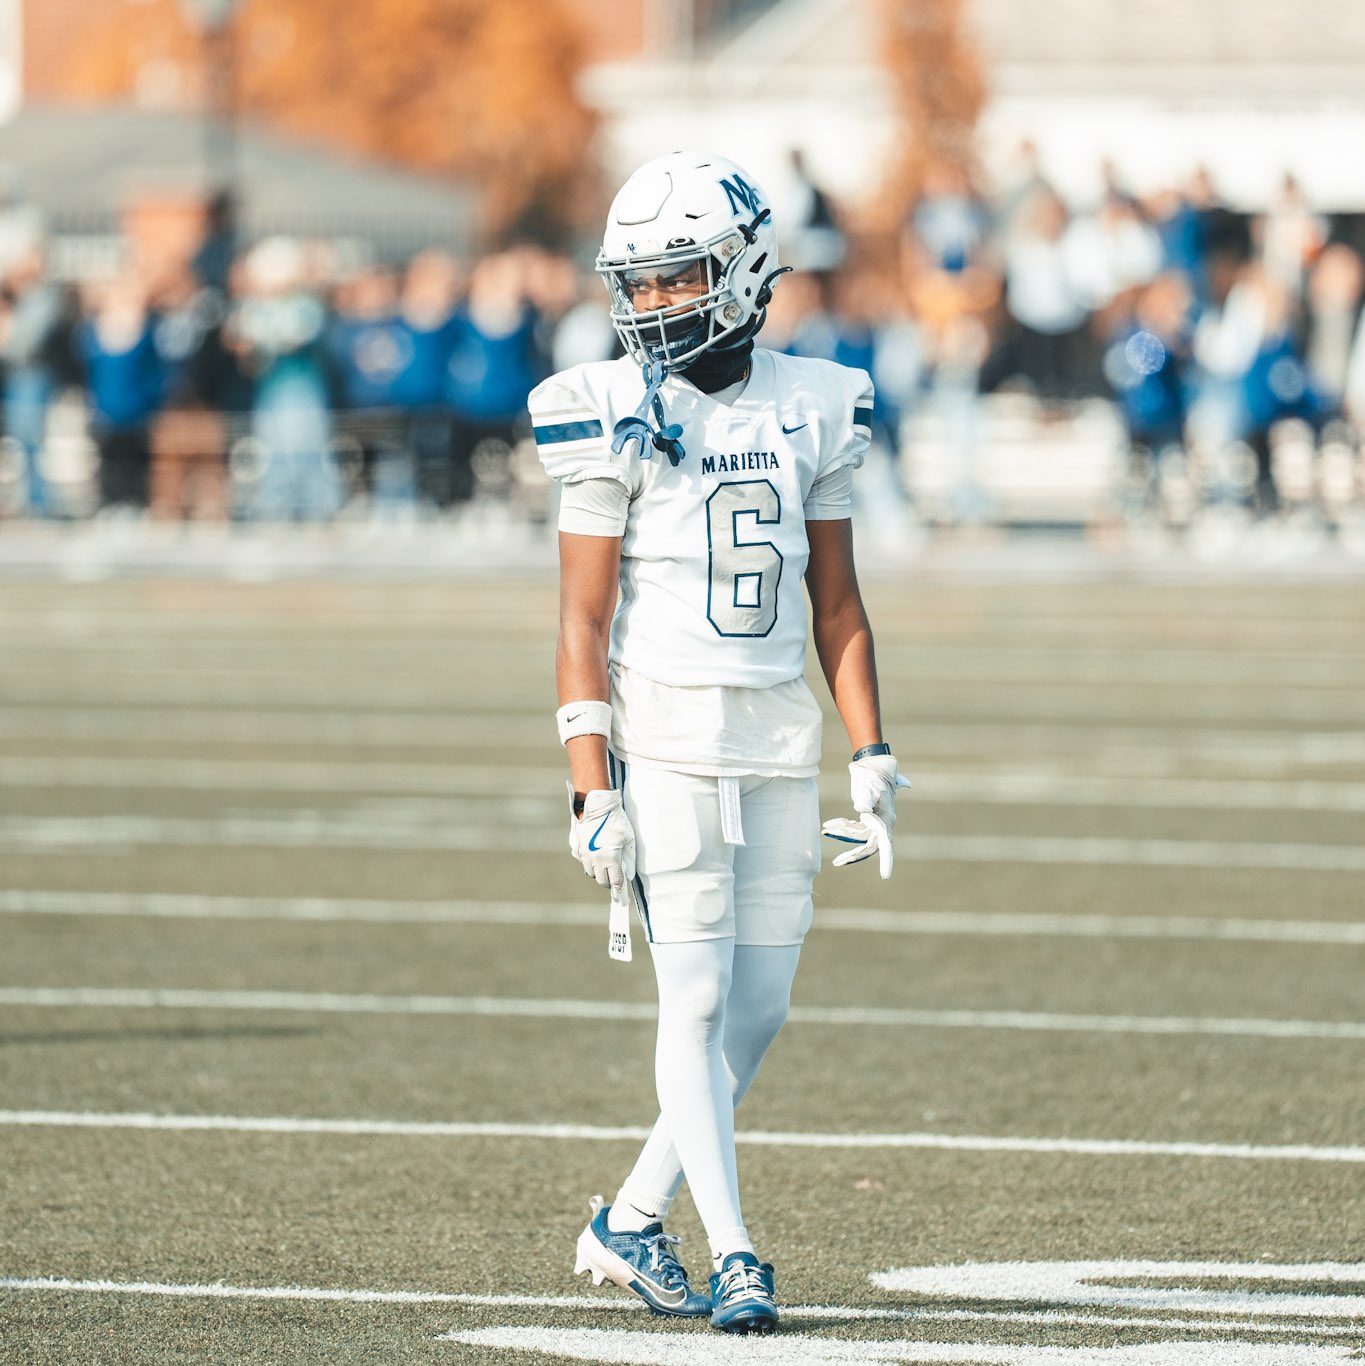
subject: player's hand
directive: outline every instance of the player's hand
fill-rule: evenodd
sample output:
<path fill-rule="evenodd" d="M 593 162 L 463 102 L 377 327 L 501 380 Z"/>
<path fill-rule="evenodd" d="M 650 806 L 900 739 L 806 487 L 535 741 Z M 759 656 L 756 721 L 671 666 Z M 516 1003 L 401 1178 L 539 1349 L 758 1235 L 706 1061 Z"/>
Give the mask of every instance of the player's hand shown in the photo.
<path fill-rule="evenodd" d="M 854 846 L 833 859 L 833 867 L 843 867 L 877 855 L 881 878 L 888 879 L 892 872 L 894 857 L 891 835 L 896 821 L 895 795 L 899 789 L 911 787 L 910 781 L 898 772 L 896 757 L 889 755 L 872 755 L 850 763 L 852 805 L 858 814 L 858 819 L 837 818 L 825 821 L 821 828 L 825 836 Z"/>
<path fill-rule="evenodd" d="M 595 790 L 587 793 L 582 817 L 571 816 L 569 836 L 570 851 L 583 866 L 585 875 L 592 877 L 604 888 L 610 888 L 614 900 L 626 900 L 628 886 L 636 874 L 635 837 L 630 821 L 622 807 L 621 795 L 618 791 Z M 572 806 L 573 795 L 570 783 L 570 801 Z"/>

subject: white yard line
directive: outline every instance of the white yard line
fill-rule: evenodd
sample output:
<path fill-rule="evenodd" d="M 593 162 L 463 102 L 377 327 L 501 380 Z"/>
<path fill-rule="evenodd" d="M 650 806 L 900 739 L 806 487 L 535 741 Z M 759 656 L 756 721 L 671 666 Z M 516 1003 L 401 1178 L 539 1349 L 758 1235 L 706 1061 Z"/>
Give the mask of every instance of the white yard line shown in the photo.
<path fill-rule="evenodd" d="M 647 1021 L 656 1018 L 653 1003 L 575 999 L 410 995 L 406 996 L 278 991 L 13 986 L 0 988 L 0 1005 L 63 1008 L 265 1011 L 355 1015 L 391 1014 L 608 1021 Z M 1299 1040 L 1365 1041 L 1365 1023 L 1354 1021 L 1074 1014 L 1023 1011 L 796 1006 L 789 1013 L 791 1023 L 849 1026 L 1188 1036 Z"/>
<path fill-rule="evenodd" d="M 649 1134 L 647 1127 L 614 1127 L 561 1124 L 466 1123 L 207 1115 L 174 1115 L 128 1112 L 0 1110 L 0 1127 L 27 1127 L 174 1132 L 254 1133 L 356 1137 L 422 1138 L 500 1138 L 563 1142 L 642 1142 Z M 746 1146 L 836 1150 L 925 1150 L 1114 1157 L 1165 1157 L 1251 1161 L 1303 1161 L 1342 1164 L 1365 1164 L 1365 1146 L 1270 1145 L 957 1135 L 926 1133 L 864 1134 L 740 1131 L 735 1141 Z"/>
<path fill-rule="evenodd" d="M 102 672 L 96 662 L 87 673 L 58 670 L 29 672 L 8 682 L 10 701 L 20 705 L 61 705 L 82 708 L 102 702 L 125 706 L 176 709 L 201 705 L 210 689 L 229 708 L 293 706 L 303 710 L 364 709 L 380 695 L 387 707 L 422 711 L 445 702 L 452 711 L 461 703 L 481 707 L 486 698 L 515 690 L 505 667 L 488 665 L 475 674 L 476 664 L 447 674 L 447 684 L 418 672 L 353 677 L 341 670 L 332 678 L 289 672 L 218 674 L 193 670 L 174 675 L 148 676 L 139 671 Z M 1317 727 L 1347 728 L 1365 723 L 1365 707 L 1357 689 L 1274 690 L 1265 698 L 1247 690 L 1180 687 L 1174 690 L 1139 684 L 1121 690 L 1109 685 L 968 682 L 908 685 L 892 679 L 882 685 L 906 710 L 933 708 L 940 698 L 952 697 L 954 711 L 974 710 L 987 717 L 1005 716 L 1022 725 L 1028 717 L 1068 727 L 1085 720 L 1100 728 L 1115 725 L 1158 702 L 1178 720 L 1210 726 L 1253 722 L 1269 712 L 1280 722 L 1295 721 Z M 551 652 L 535 662 L 533 676 L 551 677 Z M 523 670 L 513 678 L 526 679 L 533 672 Z"/>
<path fill-rule="evenodd" d="M 543 712 L 502 707 L 485 715 L 370 708 L 281 709 L 191 705 L 169 709 L 144 705 L 121 707 L 18 705 L 0 705 L 0 736 L 166 741 L 335 744 L 347 747 L 481 743 L 507 735 L 542 737 L 553 748 L 553 726 Z M 1087 755 L 1106 745 L 1148 755 L 1157 750 L 1243 762 L 1289 761 L 1318 764 L 1365 763 L 1365 732 L 1358 727 L 1307 730 L 1155 725 L 1087 724 L 1056 719 L 1005 721 L 986 719 L 921 724 L 908 719 L 895 723 L 896 739 L 903 756 L 966 752 L 996 755 L 1027 740 L 1043 748 L 1050 757 L 1073 752 Z"/>
<path fill-rule="evenodd" d="M 375 682 L 391 688 L 394 680 L 416 676 L 436 690 L 469 682 L 471 664 L 491 673 L 510 656 L 546 669 L 553 650 L 554 622 L 539 639 L 501 633 L 491 636 L 481 623 L 474 638 L 462 647 L 407 638 L 378 645 L 371 639 L 351 643 L 243 640 L 181 643 L 167 637 L 132 646 L 125 640 L 66 643 L 42 641 L 6 670 L 13 679 L 66 683 L 74 671 L 96 665 L 102 679 L 137 686 L 169 686 L 178 692 L 207 675 L 248 687 L 276 679 L 293 695 L 301 678 Z M 1006 651 L 987 649 L 970 658 L 941 655 L 915 644 L 896 643 L 878 649 L 879 675 L 884 686 L 919 687 L 1107 690 L 1215 690 L 1221 697 L 1238 690 L 1331 692 L 1355 689 L 1361 655 L 1335 652 L 1335 658 L 1323 659 L 1316 651 L 1277 657 L 1258 651 L 1250 660 L 1241 650 L 1197 661 L 1172 654 L 1111 652 L 1110 658 L 1085 657 L 1065 649 L 1024 658 Z"/>
<path fill-rule="evenodd" d="M 11 756 L 0 767 L 0 787 L 106 787 L 124 791 L 131 788 L 206 791 L 299 792 L 467 795 L 494 809 L 508 798 L 542 801 L 547 811 L 562 804 L 556 789 L 563 777 L 557 769 L 423 763 L 171 759 Z M 1365 783 L 1351 783 L 1127 777 L 1029 772 L 946 772 L 915 770 L 914 802 L 1046 805 L 1066 804 L 1129 807 L 1365 812 Z M 832 798 L 842 795 L 847 781 L 843 773 L 827 773 L 821 788 Z"/>
<path fill-rule="evenodd" d="M 179 618 L 169 622 L 141 613 L 103 615 L 102 609 L 52 609 L 17 614 L 0 607 L 0 627 L 67 662 L 70 655 L 124 656 L 136 661 L 161 658 L 173 647 L 190 664 L 239 661 L 248 657 L 313 662 L 332 653 L 365 656 L 383 648 L 387 660 L 424 662 L 462 652 L 450 620 L 422 619 L 404 633 L 367 631 L 347 634 L 335 626 L 329 635 L 319 632 L 240 630 L 220 616 L 205 630 L 203 617 Z M 1365 663 L 1365 649 L 1321 648 L 1306 657 L 1301 649 L 1196 646 L 1152 640 L 1105 646 L 1062 641 L 1041 645 L 890 638 L 877 652 L 891 664 L 959 677 L 966 671 L 989 670 L 988 677 L 999 677 L 1004 666 L 1039 680 L 1075 674 L 1118 682 L 1146 681 L 1148 677 L 1179 681 L 1188 676 L 1221 683 L 1232 666 L 1266 677 L 1280 667 L 1285 685 L 1295 687 L 1302 678 L 1336 678 Z M 521 609 L 509 602 L 473 614 L 469 627 L 482 644 L 544 648 L 542 630 L 554 625 L 555 606 L 551 595 L 543 608 Z M 513 617 L 516 629 L 502 630 Z"/>
<path fill-rule="evenodd" d="M 443 1305 L 516 1309 L 564 1309 L 634 1314 L 646 1312 L 644 1303 L 634 1297 L 618 1294 L 563 1296 L 502 1295 L 428 1291 L 350 1289 L 292 1286 L 252 1286 L 40 1277 L 0 1277 L 0 1291 L 274 1301 L 409 1305 Z M 900 1309 L 826 1305 L 783 1305 L 782 1312 L 788 1321 L 807 1319 L 839 1321 L 957 1321 L 1056 1326 L 1090 1326 L 1231 1331 L 1304 1335 L 1305 1326 L 1221 1317 L 1211 1319 L 1106 1315 L 1063 1310 L 1035 1311 L 999 1311 L 922 1307 Z M 1312 1326 L 1311 1336 L 1358 1336 L 1358 1326 Z"/>
<path fill-rule="evenodd" d="M 261 921 L 398 924 L 467 924 L 602 927 L 602 905 L 455 899 L 435 901 L 365 899 L 244 897 L 161 893 L 82 892 L 0 889 L 0 914 L 80 915 L 222 921 Z M 1354 945 L 1365 945 L 1365 922 L 1132 915 L 905 911 L 821 906 L 816 913 L 815 931 L 971 936 L 1097 938 Z"/>
<path fill-rule="evenodd" d="M 107 851 L 154 845 L 225 847 L 531 852 L 562 852 L 563 832 L 540 825 L 475 826 L 435 820 L 423 829 L 417 813 L 402 807 L 389 810 L 329 813 L 295 809 L 202 819 L 125 816 L 0 817 L 0 846 L 32 853 Z M 925 861 L 1229 868 L 1299 871 L 1365 872 L 1365 845 L 1347 845 L 1180 840 L 906 834 L 896 841 L 902 856 Z"/>

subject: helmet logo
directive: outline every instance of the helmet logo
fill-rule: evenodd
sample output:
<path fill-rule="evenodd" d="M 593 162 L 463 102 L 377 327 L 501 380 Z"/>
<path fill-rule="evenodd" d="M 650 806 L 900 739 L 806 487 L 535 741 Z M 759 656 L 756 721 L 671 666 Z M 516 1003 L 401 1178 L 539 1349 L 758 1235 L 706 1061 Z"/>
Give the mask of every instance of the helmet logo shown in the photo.
<path fill-rule="evenodd" d="M 719 182 L 720 186 L 726 193 L 732 213 L 738 216 L 747 211 L 750 216 L 759 212 L 761 202 L 757 190 L 737 174 L 729 179 L 723 179 Z"/>

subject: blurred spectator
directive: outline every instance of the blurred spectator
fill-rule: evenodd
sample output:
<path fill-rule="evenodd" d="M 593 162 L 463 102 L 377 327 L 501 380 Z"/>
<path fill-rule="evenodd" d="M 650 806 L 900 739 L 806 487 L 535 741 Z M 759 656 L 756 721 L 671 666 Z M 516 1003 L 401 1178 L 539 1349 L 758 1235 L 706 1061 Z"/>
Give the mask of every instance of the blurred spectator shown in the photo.
<path fill-rule="evenodd" d="M 412 339 L 398 312 L 398 281 L 390 267 L 373 264 L 342 283 L 334 292 L 335 311 L 328 324 L 325 337 L 337 436 L 356 454 L 354 475 L 359 487 L 380 503 L 411 503 L 414 493 L 412 461 L 397 406 L 399 383 L 412 362 Z"/>
<path fill-rule="evenodd" d="M 242 511 L 248 516 L 272 520 L 328 520 L 336 514 L 341 504 L 341 480 L 330 445 L 330 420 L 322 340 L 326 322 L 324 306 L 307 285 L 312 262 L 302 244 L 292 238 L 276 237 L 264 240 L 249 252 L 242 269 L 243 297 L 230 323 L 231 340 L 253 381 L 251 421 L 254 450 L 249 493 Z"/>
<path fill-rule="evenodd" d="M 1248 426 L 1243 383 L 1264 340 L 1266 325 L 1264 293 L 1247 278 L 1245 264 L 1231 251 L 1218 251 L 1208 261 L 1209 294 L 1198 320 L 1192 341 L 1196 388 L 1189 415 L 1191 441 L 1205 454 L 1223 452 L 1246 437 Z M 1226 489 L 1219 495 L 1226 501 Z"/>
<path fill-rule="evenodd" d="M 1007 237 L 1012 229 L 1015 216 L 1022 207 L 1031 201 L 1036 191 L 1051 188 L 1042 171 L 1038 148 L 1032 139 L 1024 138 L 1018 143 L 1013 156 L 1013 163 L 1003 175 L 1001 186 L 994 199 L 995 230 L 998 235 Z"/>
<path fill-rule="evenodd" d="M 504 252 L 480 260 L 471 273 L 467 298 L 457 310 L 454 343 L 447 369 L 446 396 L 452 413 L 451 492 L 453 501 L 467 501 L 474 492 L 476 457 L 482 457 L 482 474 L 493 482 L 505 477 L 506 458 L 525 419 L 526 398 L 547 369 L 536 344 L 537 316 L 526 297 L 526 283 L 521 261 L 515 253 Z"/>
<path fill-rule="evenodd" d="M 1295 176 L 1287 173 L 1283 178 L 1278 195 L 1265 214 L 1256 219 L 1253 230 L 1261 261 L 1270 280 L 1285 290 L 1294 302 L 1301 298 L 1307 271 L 1327 240 L 1327 226 L 1325 220 L 1310 209 Z"/>
<path fill-rule="evenodd" d="M 838 345 L 838 323 L 832 307 L 833 282 L 829 276 L 798 272 L 783 278 L 774 295 L 762 335 L 762 344 L 770 349 L 798 355 L 827 359 L 833 358 Z"/>
<path fill-rule="evenodd" d="M 991 219 L 984 201 L 976 191 L 965 169 L 947 162 L 932 159 L 925 169 L 923 186 L 909 216 L 912 251 L 919 256 L 918 268 L 957 274 L 976 262 L 987 244 L 991 227 Z"/>
<path fill-rule="evenodd" d="M 1130 197 L 1111 186 L 1097 212 L 1078 216 L 1068 228 L 1066 248 L 1070 262 L 1070 270 L 1084 307 L 1095 316 L 1096 330 L 1107 334 L 1116 319 L 1115 303 L 1120 314 L 1131 301 L 1131 295 L 1149 283 L 1162 267 L 1161 240 Z"/>
<path fill-rule="evenodd" d="M 171 274 L 157 298 L 156 347 L 164 372 L 164 401 L 152 429 L 152 469 L 150 504 L 155 517 L 177 519 L 188 516 L 209 519 L 223 518 L 228 509 L 226 478 L 227 414 L 244 409 L 249 397 L 245 382 L 224 339 L 225 305 L 222 293 L 201 283 L 189 268 Z"/>
<path fill-rule="evenodd" d="M 43 245 L 31 241 L 12 261 L 0 287 L 0 361 L 3 365 L 3 410 L 5 435 L 15 443 L 22 458 L 28 515 L 42 517 L 56 513 L 42 466 L 48 410 L 59 382 L 67 335 L 62 290 L 46 277 Z"/>
<path fill-rule="evenodd" d="M 220 190 L 212 196 L 206 210 L 205 235 L 193 259 L 192 268 L 200 283 L 207 288 L 224 297 L 228 290 L 230 275 L 237 248 L 235 202 L 230 191 Z"/>
<path fill-rule="evenodd" d="M 1353 341 L 1346 368 L 1342 399 L 1342 409 L 1345 416 L 1353 425 L 1357 441 L 1365 445 L 1365 395 L 1365 312 L 1361 312 L 1356 322 Z"/>
<path fill-rule="evenodd" d="M 1358 253 L 1345 243 L 1335 243 L 1326 247 L 1311 268 L 1306 288 L 1305 353 L 1310 385 L 1319 400 L 1323 421 L 1340 415 L 1348 382 L 1351 352 L 1365 286 L 1365 268 Z"/>
<path fill-rule="evenodd" d="M 1035 190 L 1029 201 L 1020 207 L 1004 249 L 1005 296 L 1009 317 L 1003 334 L 983 368 L 980 387 L 988 393 L 1013 376 L 1022 379 L 1039 399 L 1048 404 L 1076 396 L 1089 314 L 1068 241 L 1069 213 L 1062 199 L 1049 187 Z"/>
<path fill-rule="evenodd" d="M 534 313 L 535 325 L 534 345 L 539 355 L 547 358 L 553 350 L 555 336 L 563 319 L 575 305 L 581 295 L 578 274 L 572 261 L 566 256 L 529 243 L 514 249 L 512 254 L 521 272 L 525 300 Z"/>
<path fill-rule="evenodd" d="M 1145 501 L 1158 496 L 1164 462 L 1182 451 L 1189 394 L 1193 297 L 1188 281 L 1180 272 L 1167 271 L 1141 290 L 1130 313 L 1118 322 L 1105 355 L 1104 371 L 1116 394 L 1124 420 L 1134 474 L 1146 488 Z"/>
<path fill-rule="evenodd" d="M 1214 462 L 1222 461 L 1211 491 L 1215 501 L 1243 501 L 1241 482 L 1226 466 L 1226 457 L 1241 442 L 1254 454 L 1254 471 L 1249 481 L 1255 510 L 1263 515 L 1278 508 L 1270 438 L 1273 425 L 1286 417 L 1309 415 L 1315 404 L 1294 339 L 1292 301 L 1283 284 L 1271 277 L 1259 262 L 1249 261 L 1238 267 L 1229 253 L 1216 258 L 1211 276 L 1214 300 L 1201 316 L 1194 337 L 1198 392 L 1190 416 L 1192 435 Z"/>
<path fill-rule="evenodd" d="M 1257 290 L 1261 297 L 1262 332 L 1256 353 L 1242 381 L 1247 422 L 1246 438 L 1255 457 L 1256 467 L 1253 507 L 1262 517 L 1279 509 L 1280 499 L 1273 463 L 1272 432 L 1276 424 L 1288 418 L 1316 421 L 1319 401 L 1311 388 L 1294 332 L 1293 300 L 1289 288 L 1262 265 L 1252 265 L 1246 271 L 1246 287 Z"/>
<path fill-rule="evenodd" d="M 451 447 L 451 419 L 445 400 L 446 375 L 458 325 L 456 310 L 460 297 L 461 273 L 456 261 L 445 252 L 433 249 L 419 253 L 409 262 L 403 281 L 399 303 L 399 319 L 406 341 L 406 363 L 393 382 L 394 397 L 406 415 L 407 443 L 413 462 L 417 494 L 425 504 L 440 509 L 448 508 L 454 500 Z"/>
<path fill-rule="evenodd" d="M 561 317 L 551 339 L 550 360 L 553 371 L 566 369 L 578 364 L 609 359 L 620 353 L 619 341 L 611 324 L 606 294 L 595 274 L 577 275 L 577 299 Z"/>
<path fill-rule="evenodd" d="M 838 287 L 833 350 L 828 358 L 840 364 L 868 371 L 874 380 L 873 443 L 895 461 L 899 458 L 903 417 L 918 387 L 923 360 L 918 335 L 908 318 L 896 310 L 896 301 L 881 273 L 865 268 L 843 274 Z"/>
<path fill-rule="evenodd" d="M 795 270 L 822 273 L 833 271 L 844 263 L 847 253 L 847 240 L 838 223 L 832 201 L 810 173 L 802 149 L 793 146 L 788 152 L 784 169 L 765 188 L 773 205 L 774 221 L 781 224 L 781 260 Z"/>
<path fill-rule="evenodd" d="M 78 331 L 78 348 L 85 367 L 92 433 L 99 449 L 100 508 L 145 511 L 149 500 L 150 449 L 148 429 L 164 393 L 165 371 L 154 341 L 154 326 L 142 280 L 129 272 L 99 288 L 94 294 L 92 313 Z"/>
<path fill-rule="evenodd" d="M 398 284 L 391 270 L 382 266 L 369 266 L 344 283 L 335 293 L 336 310 L 326 329 L 326 350 L 333 369 L 335 402 L 338 409 L 385 410 L 396 405 L 400 381 L 412 364 L 412 341 L 398 311 Z"/>
<path fill-rule="evenodd" d="M 45 233 L 42 213 L 33 205 L 25 202 L 20 193 L 15 173 L 9 166 L 2 166 L 0 170 L 0 279 L 6 278 L 36 251 L 41 251 Z"/>

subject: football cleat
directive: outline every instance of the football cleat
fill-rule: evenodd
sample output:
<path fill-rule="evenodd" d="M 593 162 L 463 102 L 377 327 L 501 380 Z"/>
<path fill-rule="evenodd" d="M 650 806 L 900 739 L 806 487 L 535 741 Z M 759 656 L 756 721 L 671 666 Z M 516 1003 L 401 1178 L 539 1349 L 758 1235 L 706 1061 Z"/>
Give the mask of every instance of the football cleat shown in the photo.
<path fill-rule="evenodd" d="M 712 1303 L 711 1322 L 713 1326 L 735 1334 L 771 1334 L 777 1326 L 779 1316 L 774 1297 L 774 1278 L 771 1264 L 759 1262 L 752 1253 L 738 1252 L 726 1256 L 721 1270 L 710 1278 Z"/>
<path fill-rule="evenodd" d="M 608 1228 L 608 1208 L 601 1196 L 593 1196 L 589 1204 L 593 1217 L 578 1239 L 575 1275 L 589 1272 L 594 1286 L 606 1280 L 639 1296 L 654 1314 L 689 1318 L 712 1313 L 711 1298 L 691 1289 L 684 1269 L 671 1249 L 680 1241 L 678 1237 L 664 1233 L 662 1223 L 656 1222 L 639 1231 L 614 1232 Z"/>

